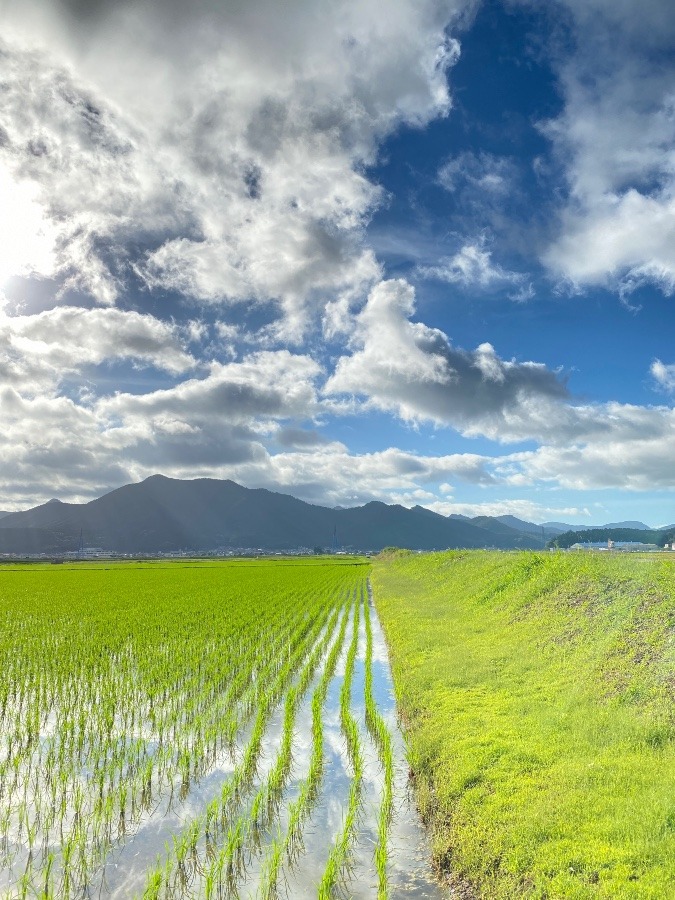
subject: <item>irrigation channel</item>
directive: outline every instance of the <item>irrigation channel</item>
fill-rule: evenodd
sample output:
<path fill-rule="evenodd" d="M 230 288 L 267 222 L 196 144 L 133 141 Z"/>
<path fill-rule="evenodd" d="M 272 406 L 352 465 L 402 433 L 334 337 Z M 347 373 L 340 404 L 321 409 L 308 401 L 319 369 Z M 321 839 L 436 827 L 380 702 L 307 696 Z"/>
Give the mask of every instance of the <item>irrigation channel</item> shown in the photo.
<path fill-rule="evenodd" d="M 232 743 L 215 755 L 208 770 L 172 783 L 169 789 L 149 791 L 153 799 L 122 836 L 111 840 L 84 884 L 64 877 L 65 868 L 56 847 L 36 871 L 21 820 L 13 843 L 5 837 L 0 860 L 0 898 L 51 897 L 163 900 L 171 897 L 218 898 L 224 897 L 355 898 L 442 898 L 446 895 L 432 876 L 425 834 L 410 796 L 404 742 L 399 729 L 386 645 L 367 581 L 362 578 L 339 605 L 309 629 L 296 666 L 290 665 L 280 670 L 290 682 L 271 691 L 276 700 L 265 712 L 244 717 Z"/>

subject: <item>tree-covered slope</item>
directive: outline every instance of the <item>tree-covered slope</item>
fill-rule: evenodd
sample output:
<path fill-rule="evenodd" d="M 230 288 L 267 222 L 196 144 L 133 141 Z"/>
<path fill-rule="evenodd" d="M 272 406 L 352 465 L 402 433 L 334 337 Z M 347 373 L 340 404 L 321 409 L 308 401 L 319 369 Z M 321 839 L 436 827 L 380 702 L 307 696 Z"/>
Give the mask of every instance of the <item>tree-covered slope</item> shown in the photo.
<path fill-rule="evenodd" d="M 600 542 L 611 540 L 618 542 L 630 542 L 653 543 L 662 547 L 667 541 L 672 542 L 675 535 L 675 526 L 670 526 L 664 529 L 650 530 L 609 526 L 587 529 L 576 531 L 571 530 L 560 534 L 556 536 L 548 542 L 547 547 L 555 546 L 565 550 L 577 543 Z"/>

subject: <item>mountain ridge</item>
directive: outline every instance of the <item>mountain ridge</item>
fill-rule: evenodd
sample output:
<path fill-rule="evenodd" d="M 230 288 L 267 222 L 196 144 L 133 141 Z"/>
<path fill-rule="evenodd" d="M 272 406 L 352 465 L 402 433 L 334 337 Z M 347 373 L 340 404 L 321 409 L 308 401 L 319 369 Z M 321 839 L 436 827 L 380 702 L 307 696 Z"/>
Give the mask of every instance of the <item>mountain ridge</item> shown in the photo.
<path fill-rule="evenodd" d="M 125 485 L 84 504 L 50 502 L 0 518 L 0 552 L 28 552 L 61 553 L 78 549 L 81 534 L 84 544 L 122 553 L 142 553 L 248 547 L 282 551 L 303 547 L 330 547 L 335 530 L 340 547 L 378 550 L 390 544 L 414 549 L 477 548 L 484 547 L 537 549 L 544 545 L 541 540 L 504 527 L 495 531 L 464 521 L 456 521 L 421 507 L 411 509 L 374 500 L 362 506 L 334 510 L 263 488 L 248 489 L 230 480 L 203 479 L 181 480 L 154 474 L 140 483 Z"/>
<path fill-rule="evenodd" d="M 571 526 L 564 523 L 535 524 L 510 515 L 469 517 L 457 514 L 445 516 L 419 505 L 409 508 L 373 500 L 361 506 L 328 508 L 265 488 L 247 488 L 231 480 L 202 478 L 183 480 L 157 474 L 137 483 L 124 485 L 83 504 L 69 503 L 54 499 L 25 511 L 0 513 L 0 553 L 20 554 L 29 553 L 61 554 L 76 551 L 81 543 L 124 554 L 250 548 L 279 551 L 318 546 L 330 548 L 336 532 L 338 546 L 362 550 L 396 546 L 422 550 L 456 548 L 540 549 L 562 534 L 629 527 L 647 532 L 654 531 L 640 522 L 617 523 L 601 526 Z"/>

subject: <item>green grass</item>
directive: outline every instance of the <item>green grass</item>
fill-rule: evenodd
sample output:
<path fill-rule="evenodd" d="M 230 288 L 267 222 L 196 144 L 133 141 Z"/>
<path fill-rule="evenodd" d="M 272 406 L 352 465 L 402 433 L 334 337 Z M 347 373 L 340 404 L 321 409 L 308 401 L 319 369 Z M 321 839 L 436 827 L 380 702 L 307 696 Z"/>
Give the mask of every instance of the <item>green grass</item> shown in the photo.
<path fill-rule="evenodd" d="M 675 569 L 669 557 L 473 552 L 451 552 L 424 556 L 398 554 L 376 561 L 373 573 L 374 596 L 390 648 L 394 680 L 407 737 L 421 812 L 432 828 L 434 856 L 438 867 L 469 879 L 482 898 L 675 898 Z"/>

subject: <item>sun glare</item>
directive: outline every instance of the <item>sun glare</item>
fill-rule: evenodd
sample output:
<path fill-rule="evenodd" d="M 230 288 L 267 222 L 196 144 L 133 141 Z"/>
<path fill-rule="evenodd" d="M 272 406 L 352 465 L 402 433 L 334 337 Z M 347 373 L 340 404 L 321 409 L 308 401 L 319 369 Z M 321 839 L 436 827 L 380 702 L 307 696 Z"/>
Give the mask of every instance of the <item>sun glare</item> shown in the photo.
<path fill-rule="evenodd" d="M 50 276 L 54 269 L 54 235 L 50 224 L 45 218 L 41 207 L 36 198 L 36 189 L 29 183 L 15 181 L 6 170 L 0 168 L 0 287 L 4 286 L 9 278 L 16 275 L 34 274 L 45 277 Z"/>

